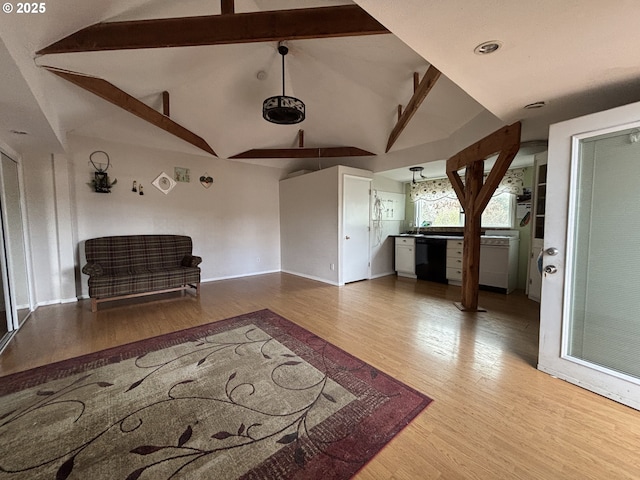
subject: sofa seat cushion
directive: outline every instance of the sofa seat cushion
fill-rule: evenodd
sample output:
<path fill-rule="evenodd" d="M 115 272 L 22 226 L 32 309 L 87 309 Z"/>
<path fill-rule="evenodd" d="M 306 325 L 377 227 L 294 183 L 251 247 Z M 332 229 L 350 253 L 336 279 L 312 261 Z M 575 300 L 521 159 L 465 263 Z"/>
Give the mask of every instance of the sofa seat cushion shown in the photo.
<path fill-rule="evenodd" d="M 176 266 L 178 267 L 154 268 L 137 268 L 128 270 L 120 269 L 113 273 L 90 277 L 88 283 L 90 297 L 108 297 L 163 290 L 200 282 L 200 269 L 196 268 Z"/>

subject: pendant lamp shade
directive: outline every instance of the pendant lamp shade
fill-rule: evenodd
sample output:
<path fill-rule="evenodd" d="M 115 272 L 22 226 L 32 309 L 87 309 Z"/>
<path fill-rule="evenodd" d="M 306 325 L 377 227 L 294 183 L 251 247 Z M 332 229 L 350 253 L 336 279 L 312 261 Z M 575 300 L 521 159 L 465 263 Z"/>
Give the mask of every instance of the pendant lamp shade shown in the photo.
<path fill-rule="evenodd" d="M 278 50 L 282 57 L 282 95 L 274 96 L 267 98 L 263 103 L 263 118 L 271 123 L 288 125 L 302 122 L 305 118 L 305 104 L 297 98 L 285 95 L 285 73 L 284 58 L 288 51 L 287 46 L 279 45 Z"/>

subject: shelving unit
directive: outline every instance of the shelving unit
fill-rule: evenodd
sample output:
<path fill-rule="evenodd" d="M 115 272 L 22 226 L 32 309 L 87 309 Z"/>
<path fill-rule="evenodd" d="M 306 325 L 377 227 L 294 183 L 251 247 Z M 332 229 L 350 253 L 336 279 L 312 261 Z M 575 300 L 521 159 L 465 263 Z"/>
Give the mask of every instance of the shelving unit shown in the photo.
<path fill-rule="evenodd" d="M 544 227 L 545 213 L 546 191 L 547 169 L 547 163 L 539 164 L 537 169 L 536 176 L 535 210 L 535 219 L 534 238 L 540 239 L 544 239 Z"/>
<path fill-rule="evenodd" d="M 546 199 L 547 173 L 547 152 L 535 155 L 535 161 L 534 165 L 535 169 L 533 199 L 533 204 L 534 222 L 531 232 L 531 243 L 530 258 L 528 270 L 528 283 L 527 294 L 530 299 L 540 302 L 540 298 L 542 279 L 540 272 L 538 271 L 537 258 L 544 245 L 544 238 Z"/>

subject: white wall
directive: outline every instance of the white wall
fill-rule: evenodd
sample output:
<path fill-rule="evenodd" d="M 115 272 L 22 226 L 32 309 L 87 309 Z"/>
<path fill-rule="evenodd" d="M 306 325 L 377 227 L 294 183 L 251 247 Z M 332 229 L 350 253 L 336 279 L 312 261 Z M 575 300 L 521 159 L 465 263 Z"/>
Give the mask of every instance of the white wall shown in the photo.
<path fill-rule="evenodd" d="M 374 278 L 394 274 L 395 243 L 394 238 L 389 236 L 401 233 L 403 229 L 404 220 L 383 220 L 374 224 L 371 230 L 371 277 Z M 404 194 L 404 184 L 378 175 L 373 175 L 372 189 L 375 191 Z"/>
<path fill-rule="evenodd" d="M 52 302 L 58 302 L 66 298 L 61 292 L 61 272 L 59 254 L 63 248 L 60 244 L 58 238 L 58 223 L 55 198 L 54 175 L 52 156 L 48 153 L 38 152 L 25 152 L 22 159 L 26 203 L 28 216 L 34 281 L 33 285 L 35 302 L 41 304 Z M 75 272 L 70 272 L 72 280 Z M 71 231 L 67 224 L 66 231 Z M 65 246 L 70 250 L 72 246 Z"/>
<path fill-rule="evenodd" d="M 152 149 L 78 136 L 69 136 L 69 155 L 52 159 L 32 153 L 25 161 L 25 187 L 31 225 L 32 246 L 36 276 L 36 300 L 41 304 L 67 299 L 65 284 L 73 283 L 77 296 L 86 296 L 86 276 L 78 273 L 84 262 L 82 246 L 84 240 L 100 236 L 134 234 L 182 234 L 192 236 L 195 254 L 202 256 L 202 277 L 204 281 L 280 270 L 280 240 L 278 182 L 282 173 L 279 169 L 257 166 L 220 159 Z M 89 163 L 89 155 L 98 149 L 107 152 L 111 161 L 108 175 L 119 180 L 110 194 L 95 193 L 89 184 L 93 176 L 93 168 Z M 163 171 L 173 177 L 175 167 L 190 168 L 191 183 L 179 182 L 167 196 L 150 184 Z M 199 177 L 206 173 L 214 178 L 214 184 L 207 190 L 199 183 Z M 143 186 L 144 196 L 131 191 L 133 179 Z M 104 161 L 104 155 L 96 154 L 93 160 Z M 72 252 L 67 248 L 70 241 L 72 245 Z"/>
<path fill-rule="evenodd" d="M 338 271 L 339 261 L 338 252 L 339 230 L 338 216 L 339 208 L 339 184 L 338 167 L 331 167 L 280 181 L 280 216 L 282 271 L 319 280 L 337 285 L 339 280 Z M 329 268 L 330 264 L 336 265 L 334 271 Z"/>
<path fill-rule="evenodd" d="M 343 175 L 360 176 L 371 179 L 372 173 L 366 170 L 342 166 L 334 166 L 329 168 L 282 180 L 280 184 L 280 210 L 282 271 L 337 285 L 341 285 L 340 268 L 340 240 L 342 236 L 343 194 Z"/>

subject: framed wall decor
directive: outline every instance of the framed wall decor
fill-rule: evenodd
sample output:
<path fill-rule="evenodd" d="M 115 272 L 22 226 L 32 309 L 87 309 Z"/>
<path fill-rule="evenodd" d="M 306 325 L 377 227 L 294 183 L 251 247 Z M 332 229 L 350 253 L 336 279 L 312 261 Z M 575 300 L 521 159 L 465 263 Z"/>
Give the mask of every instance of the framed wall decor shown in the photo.
<path fill-rule="evenodd" d="M 184 182 L 189 183 L 190 181 L 190 170 L 189 168 L 179 167 L 175 167 L 174 170 L 174 180 L 177 182 Z"/>
<path fill-rule="evenodd" d="M 175 187 L 176 183 L 173 179 L 164 172 L 162 172 L 152 183 L 155 187 L 159 189 L 162 193 L 167 194 Z"/>
<path fill-rule="evenodd" d="M 201 176 L 199 180 L 203 187 L 208 189 L 212 184 L 214 180 L 209 174 L 205 172 L 204 175 Z"/>

